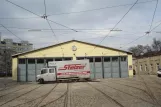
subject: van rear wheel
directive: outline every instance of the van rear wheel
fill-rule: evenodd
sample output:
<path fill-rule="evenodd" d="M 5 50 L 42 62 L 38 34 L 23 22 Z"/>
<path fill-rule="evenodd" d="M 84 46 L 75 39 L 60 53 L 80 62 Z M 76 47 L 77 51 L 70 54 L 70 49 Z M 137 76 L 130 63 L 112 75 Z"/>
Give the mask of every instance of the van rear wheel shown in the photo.
<path fill-rule="evenodd" d="M 44 84 L 44 80 L 42 79 L 40 79 L 39 82 L 40 84 Z"/>

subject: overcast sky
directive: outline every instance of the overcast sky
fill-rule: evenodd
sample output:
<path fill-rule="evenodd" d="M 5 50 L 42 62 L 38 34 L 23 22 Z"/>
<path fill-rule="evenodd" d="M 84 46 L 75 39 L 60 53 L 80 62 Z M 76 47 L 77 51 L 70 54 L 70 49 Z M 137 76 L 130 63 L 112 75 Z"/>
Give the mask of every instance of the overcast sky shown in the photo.
<path fill-rule="evenodd" d="M 76 13 L 66 14 L 60 14 L 63 13 L 67 13 L 88 10 L 101 8 L 120 5 L 129 4 L 133 4 L 137 0 L 46 0 L 46 7 L 48 18 L 49 19 L 62 24 L 69 27 L 73 29 L 77 29 L 78 32 L 75 32 L 64 27 L 51 22 L 50 23 L 60 43 L 61 42 L 73 39 L 99 44 L 103 37 L 107 35 L 109 32 L 121 18 L 128 10 L 132 5 L 122 6 L 113 8 L 109 8 L 92 11 Z M 145 34 L 149 29 L 154 11 L 156 4 L 156 0 L 153 1 L 149 0 L 140 0 L 137 2 L 151 1 L 151 2 L 136 4 L 132 9 L 118 25 L 117 25 L 116 29 L 123 30 L 121 31 L 116 31 L 111 32 L 109 36 L 100 44 L 103 45 L 118 48 L 122 45 L 124 50 L 131 46 L 139 44 L 150 44 L 153 38 L 161 39 L 161 33 L 155 33 L 157 32 L 161 32 L 161 26 L 156 29 L 148 36 L 146 36 L 126 46 L 126 44 Z M 33 43 L 35 48 L 38 48 L 54 44 L 58 42 L 53 35 L 48 24 L 46 20 L 37 16 L 18 7 L 4 0 L 0 0 L 0 24 L 2 24 L 23 40 L 27 40 L 32 43 Z M 9 0 L 14 3 L 19 5 L 41 16 L 45 14 L 44 4 L 44 0 Z M 157 24 L 161 23 L 161 0 L 159 0 L 158 6 L 154 20 L 152 28 L 156 26 Z M 15 41 L 21 41 L 2 27 L 0 27 L 0 31 L 3 39 L 6 38 L 11 38 Z M 48 29 L 46 30 L 36 31 L 32 31 L 28 29 Z"/>

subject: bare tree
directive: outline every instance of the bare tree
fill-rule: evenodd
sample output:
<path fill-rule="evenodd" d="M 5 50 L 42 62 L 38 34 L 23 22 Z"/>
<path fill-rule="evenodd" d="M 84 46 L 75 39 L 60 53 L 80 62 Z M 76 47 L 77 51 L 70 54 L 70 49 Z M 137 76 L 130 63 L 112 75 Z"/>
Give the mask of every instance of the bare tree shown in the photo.
<path fill-rule="evenodd" d="M 133 47 L 132 47 L 128 49 L 131 53 L 132 52 L 134 56 L 138 56 L 142 54 L 142 53 L 146 53 L 144 51 L 145 49 L 143 45 L 138 45 Z"/>
<path fill-rule="evenodd" d="M 161 41 L 160 40 L 156 40 L 156 38 L 154 38 L 153 41 L 152 45 L 153 51 L 158 52 L 160 52 L 161 50 Z"/>

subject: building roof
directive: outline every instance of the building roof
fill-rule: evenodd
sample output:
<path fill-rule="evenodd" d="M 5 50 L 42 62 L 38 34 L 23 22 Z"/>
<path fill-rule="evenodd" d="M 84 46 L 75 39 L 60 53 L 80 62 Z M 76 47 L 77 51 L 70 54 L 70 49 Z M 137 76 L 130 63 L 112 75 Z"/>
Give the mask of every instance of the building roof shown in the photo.
<path fill-rule="evenodd" d="M 151 57 L 160 56 L 161 54 L 161 52 L 150 52 L 148 53 L 144 53 L 146 54 L 135 57 L 136 60 L 139 59 Z"/>
<path fill-rule="evenodd" d="M 129 54 L 133 54 L 131 52 L 123 50 L 118 49 L 105 46 L 95 44 L 87 42 L 76 40 L 71 40 L 69 41 L 68 41 L 56 44 L 49 46 L 37 49 L 25 52 L 13 55 L 11 56 L 13 57 L 17 57 L 17 56 L 29 53 L 42 50 L 45 49 L 55 46 L 61 45 L 64 44 L 71 42 L 77 42 L 90 45 L 98 47 L 105 48 L 118 51 L 124 52 Z"/>

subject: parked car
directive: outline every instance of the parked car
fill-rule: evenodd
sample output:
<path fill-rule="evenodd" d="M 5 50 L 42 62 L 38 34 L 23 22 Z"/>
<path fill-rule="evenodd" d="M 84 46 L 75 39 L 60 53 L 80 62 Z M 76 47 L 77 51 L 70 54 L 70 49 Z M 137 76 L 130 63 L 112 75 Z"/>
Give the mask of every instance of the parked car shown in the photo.
<path fill-rule="evenodd" d="M 159 68 L 157 72 L 158 77 L 161 77 L 161 68 Z"/>

